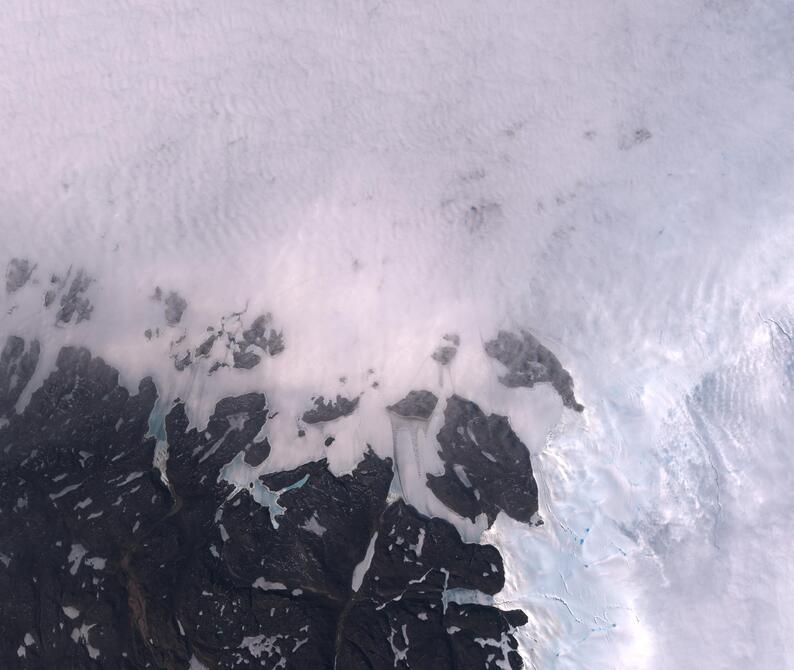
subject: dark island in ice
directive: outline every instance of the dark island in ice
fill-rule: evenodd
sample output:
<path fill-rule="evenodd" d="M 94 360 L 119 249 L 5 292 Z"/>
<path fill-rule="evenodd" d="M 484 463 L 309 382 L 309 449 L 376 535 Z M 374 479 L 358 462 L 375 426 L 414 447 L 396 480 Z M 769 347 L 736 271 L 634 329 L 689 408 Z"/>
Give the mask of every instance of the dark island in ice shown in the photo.
<path fill-rule="evenodd" d="M 13 293 L 22 288 L 30 279 L 36 266 L 27 259 L 15 257 L 11 259 L 7 267 L 6 274 L 6 292 L 9 294 Z"/>
<path fill-rule="evenodd" d="M 438 402 L 438 397 L 432 392 L 425 390 L 412 390 L 402 399 L 396 403 L 387 407 L 389 411 L 398 416 L 405 418 L 411 418 L 423 420 L 429 419 Z"/>
<path fill-rule="evenodd" d="M 302 416 L 303 423 L 311 424 L 322 423 L 335 420 L 353 413 L 358 405 L 359 398 L 352 399 L 339 395 L 334 399 L 325 400 L 324 396 L 318 396 L 312 399 L 313 406 L 304 412 Z"/>
<path fill-rule="evenodd" d="M 508 370 L 498 380 L 507 387 L 531 387 L 538 383 L 549 382 L 560 396 L 565 406 L 581 413 L 585 407 L 576 401 L 573 389 L 573 380 L 569 372 L 563 368 L 557 357 L 537 340 L 530 332 L 524 331 L 519 335 L 506 331 L 499 331 L 497 337 L 485 343 L 484 347 L 487 354 L 501 363 Z"/>
<path fill-rule="evenodd" d="M 529 522 L 538 509 L 538 490 L 533 475 L 529 451 L 511 428 L 506 417 L 495 415 L 486 416 L 475 403 L 454 395 L 448 401 L 444 412 L 445 422 L 437 437 L 445 470 L 443 475 L 428 475 L 428 486 L 439 499 L 461 516 L 474 521 L 479 514 L 486 514 L 489 527 L 501 510 L 518 521 Z"/>

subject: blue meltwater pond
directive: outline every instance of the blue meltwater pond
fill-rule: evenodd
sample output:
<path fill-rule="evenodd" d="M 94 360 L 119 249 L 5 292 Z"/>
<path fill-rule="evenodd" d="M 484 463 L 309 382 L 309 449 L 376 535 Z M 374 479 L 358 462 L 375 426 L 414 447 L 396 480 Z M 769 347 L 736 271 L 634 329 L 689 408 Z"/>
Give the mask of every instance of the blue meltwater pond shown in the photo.
<path fill-rule="evenodd" d="M 269 509 L 274 528 L 278 528 L 277 517 L 282 516 L 287 509 L 279 503 L 279 497 L 284 493 L 291 490 L 301 488 L 309 478 L 308 474 L 292 484 L 278 491 L 273 491 L 259 480 L 259 468 L 254 468 L 245 463 L 243 454 L 239 453 L 230 463 L 223 467 L 218 478 L 233 485 L 235 489 L 229 497 L 230 500 L 241 491 L 246 490 L 258 504 Z"/>

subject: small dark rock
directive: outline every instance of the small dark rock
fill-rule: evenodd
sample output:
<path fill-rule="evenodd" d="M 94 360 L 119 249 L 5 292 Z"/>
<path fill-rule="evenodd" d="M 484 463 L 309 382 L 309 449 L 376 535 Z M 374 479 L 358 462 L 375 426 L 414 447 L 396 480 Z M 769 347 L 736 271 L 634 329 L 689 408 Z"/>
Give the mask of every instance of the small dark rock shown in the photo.
<path fill-rule="evenodd" d="M 272 330 L 268 338 L 267 345 L 267 350 L 270 356 L 275 356 L 284 351 L 285 347 L 283 332 Z"/>
<path fill-rule="evenodd" d="M 177 293 L 171 290 L 165 300 L 165 315 L 166 321 L 169 326 L 175 326 L 180 322 L 185 311 L 188 305 L 187 301 Z M 155 292 L 156 296 L 159 288 Z"/>
<path fill-rule="evenodd" d="M 183 371 L 192 364 L 192 357 L 190 352 L 186 352 L 183 356 L 174 356 L 174 364 L 175 368 L 179 371 Z"/>
<path fill-rule="evenodd" d="M 252 351 L 242 350 L 233 352 L 234 366 L 235 368 L 250 369 L 254 367 L 260 363 L 261 357 Z"/>
<path fill-rule="evenodd" d="M 220 361 L 215 361 L 211 366 L 208 372 L 210 375 L 217 371 L 219 369 L 223 367 L 228 367 L 228 365 L 227 364 Z"/>
<path fill-rule="evenodd" d="M 243 337 L 247 343 L 253 344 L 257 342 L 260 338 L 264 337 L 272 320 L 272 315 L 268 313 L 257 317 L 256 317 L 249 328 L 243 331 Z"/>
<path fill-rule="evenodd" d="M 50 289 L 45 292 L 44 300 L 44 304 L 45 308 L 49 308 L 55 300 L 57 296 L 57 291 L 53 289 Z"/>
<path fill-rule="evenodd" d="M 308 424 L 313 424 L 335 420 L 343 416 L 348 416 L 354 412 L 359 402 L 359 398 L 350 399 L 337 394 L 336 400 L 330 400 L 326 401 L 323 396 L 314 398 L 314 407 L 306 411 L 302 416 L 303 421 Z"/>
<path fill-rule="evenodd" d="M 447 365 L 455 358 L 457 351 L 457 347 L 453 346 L 441 346 L 436 349 L 432 355 L 433 359 L 442 365 Z"/>
<path fill-rule="evenodd" d="M 283 351 L 285 347 L 283 334 L 281 331 L 277 331 L 271 327 L 272 315 L 268 313 L 259 316 L 253 321 L 250 327 L 243 332 L 243 338 L 248 344 L 257 346 L 267 353 L 271 356 L 275 356 Z"/>
<path fill-rule="evenodd" d="M 402 417 L 420 419 L 425 420 L 429 419 L 438 402 L 437 396 L 431 392 L 426 390 L 412 390 L 402 399 L 396 403 L 387 407 L 387 410 Z"/>
<path fill-rule="evenodd" d="M 266 460 L 270 453 L 270 447 L 269 443 L 266 439 L 259 442 L 252 442 L 247 445 L 244 450 L 244 461 L 249 465 L 253 467 L 257 467 Z"/>
<path fill-rule="evenodd" d="M 196 357 L 204 357 L 208 356 L 217 338 L 217 335 L 213 334 L 204 340 L 204 342 L 196 348 Z"/>
<path fill-rule="evenodd" d="M 20 289 L 27 283 L 36 267 L 35 264 L 31 264 L 29 260 L 20 258 L 12 258 L 8 266 L 6 273 L 6 292 L 10 294 Z"/>
<path fill-rule="evenodd" d="M 61 297 L 61 307 L 56 316 L 56 322 L 61 323 L 69 323 L 76 314 L 76 324 L 89 319 L 93 309 L 91 302 L 84 295 L 91 284 L 93 280 L 85 271 L 81 269 L 77 273 L 73 280 L 67 293 Z M 45 306 L 47 299 L 45 295 Z"/>

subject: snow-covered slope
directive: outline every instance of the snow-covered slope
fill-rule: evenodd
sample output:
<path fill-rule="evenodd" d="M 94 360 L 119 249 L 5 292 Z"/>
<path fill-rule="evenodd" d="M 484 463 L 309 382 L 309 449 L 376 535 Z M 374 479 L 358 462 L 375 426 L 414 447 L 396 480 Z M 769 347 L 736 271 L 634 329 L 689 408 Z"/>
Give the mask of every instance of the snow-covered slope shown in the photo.
<path fill-rule="evenodd" d="M 151 374 L 163 398 L 182 398 L 192 423 L 202 428 L 220 397 L 261 390 L 278 414 L 266 425 L 273 452 L 263 468 L 273 473 L 327 455 L 333 473 L 351 472 L 369 444 L 380 456 L 417 448 L 417 475 L 440 472 L 437 412 L 426 430 L 396 429 L 386 407 L 414 388 L 470 398 L 488 413 L 504 414 L 532 454 L 543 526 L 528 528 L 501 516 L 485 535 L 505 556 L 508 588 L 494 599 L 519 605 L 532 616 L 521 643 L 528 668 L 791 668 L 786 644 L 792 633 L 789 457 L 791 375 L 794 134 L 791 130 L 794 8 L 784 0 L 745 2 L 318 2 L 39 2 L 11 0 L 0 7 L 0 266 L 22 257 L 37 265 L 23 287 L 0 295 L 0 334 L 39 339 L 42 360 L 17 409 L 50 372 L 62 344 L 83 345 L 119 369 L 128 386 Z M 502 328 L 533 331 L 571 373 L 583 414 L 565 408 L 551 387 L 507 388 L 497 381 L 502 369 L 482 348 Z M 210 366 L 233 355 L 219 348 L 179 372 L 174 363 L 223 324 L 238 338 L 258 315 L 270 313 L 286 348 L 249 369 Z M 451 519 L 469 541 L 479 539 L 484 526 L 464 521 L 433 498 L 418 475 L 404 492 L 418 510 Z M 80 269 L 93 280 L 82 295 L 94 306 L 88 320 L 57 323 L 59 302 Z M 356 411 L 332 424 L 301 425 L 314 396 L 360 398 Z M 184 297 L 188 308 L 171 326 L 155 288 Z M 431 357 L 453 332 L 461 339 L 455 358 L 445 367 Z M 72 271 L 55 303 L 45 308 L 43 297 Z"/>

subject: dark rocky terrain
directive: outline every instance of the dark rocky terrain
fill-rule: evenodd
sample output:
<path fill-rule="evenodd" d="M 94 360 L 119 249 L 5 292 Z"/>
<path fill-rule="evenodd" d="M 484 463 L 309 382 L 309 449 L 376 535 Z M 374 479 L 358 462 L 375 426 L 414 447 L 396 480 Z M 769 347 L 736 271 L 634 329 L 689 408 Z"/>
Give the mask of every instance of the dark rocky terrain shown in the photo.
<path fill-rule="evenodd" d="M 268 441 L 255 439 L 269 416 L 267 399 L 257 392 L 220 401 L 204 430 L 189 429 L 183 403 L 159 400 L 152 379 L 142 379 L 134 396 L 119 385 L 117 371 L 84 349 L 62 348 L 56 366 L 21 414 L 14 414 L 11 402 L 36 366 L 35 346 L 10 337 L 0 367 L 0 499 L 0 668 L 188 668 L 193 658 L 210 668 L 378 669 L 383 668 L 458 670 L 521 666 L 513 630 L 527 622 L 524 613 L 456 602 L 456 588 L 495 595 L 504 585 L 503 563 L 495 547 L 464 543 L 452 524 L 423 516 L 403 501 L 387 503 L 393 463 L 369 451 L 351 474 L 335 477 L 324 461 L 309 462 L 294 470 L 264 475 L 249 489 L 236 489 L 218 473 L 242 453 L 246 465 L 258 464 L 269 455 Z M 460 450 L 452 444 L 448 463 L 461 463 L 482 493 L 482 508 L 489 514 L 500 508 L 523 520 L 533 509 L 525 473 L 515 497 L 496 495 L 491 475 L 530 465 L 502 417 L 488 417 L 458 398 L 447 405 L 447 424 L 439 437 L 444 448 L 463 421 L 481 443 L 492 439 L 499 469 L 480 476 L 470 441 Z M 168 441 L 165 476 L 152 466 L 158 439 Z M 261 504 L 261 492 L 274 492 L 272 505 Z M 455 510 L 461 506 L 450 496 L 444 500 Z"/>
<path fill-rule="evenodd" d="M 7 267 L 6 274 L 6 293 L 13 293 L 23 287 L 31 277 L 36 266 L 27 259 L 15 257 L 11 259 Z"/>
<path fill-rule="evenodd" d="M 495 415 L 486 416 L 475 403 L 454 395 L 447 401 L 445 409 L 445 423 L 437 437 L 441 449 L 439 453 L 446 467 L 442 476 L 428 475 L 428 485 L 438 498 L 461 516 L 474 520 L 479 514 L 485 513 L 490 527 L 501 509 L 517 521 L 530 522 L 538 507 L 538 493 L 528 450 L 511 428 L 506 417 Z"/>
<path fill-rule="evenodd" d="M 70 267 L 64 277 L 53 273 L 50 278 L 50 287 L 44 294 L 44 307 L 48 308 L 55 304 L 58 298 L 60 306 L 56 313 L 56 324 L 61 326 L 71 323 L 74 317 L 74 324 L 90 319 L 93 309 L 93 305 L 86 294 L 93 282 L 93 278 L 83 269 L 78 269 L 73 278 L 72 273 L 73 268 Z"/>
<path fill-rule="evenodd" d="M 273 327 L 273 317 L 269 313 L 257 316 L 246 329 L 244 325 L 245 310 L 223 316 L 218 324 L 207 326 L 196 346 L 192 346 L 188 331 L 184 330 L 171 340 L 170 347 L 171 351 L 170 355 L 176 369 L 181 372 L 200 360 L 207 360 L 208 374 L 212 374 L 221 368 L 231 367 L 244 370 L 249 370 L 259 365 L 265 355 L 273 357 L 283 352 L 286 346 L 283 331 Z M 173 327 L 180 323 L 188 302 L 172 291 L 165 299 L 165 316 L 167 325 Z M 143 333 L 148 340 L 161 335 L 158 327 L 154 331 L 150 328 Z M 158 301 L 162 299 L 162 292 L 158 286 L 152 299 Z"/>
<path fill-rule="evenodd" d="M 585 408 L 576 400 L 573 389 L 574 384 L 570 373 L 565 370 L 555 355 L 538 341 L 530 332 L 522 331 L 520 335 L 507 331 L 499 331 L 497 337 L 485 343 L 484 347 L 487 354 L 504 365 L 507 370 L 505 374 L 499 377 L 499 381 L 507 387 L 531 387 L 538 383 L 549 382 L 560 396 L 565 406 L 579 412 Z"/>
<path fill-rule="evenodd" d="M 352 399 L 339 395 L 334 399 L 325 400 L 324 396 L 317 396 L 312 399 L 313 406 L 302 414 L 302 420 L 308 424 L 316 424 L 335 420 L 353 413 L 358 405 L 359 401 L 357 397 Z"/>
<path fill-rule="evenodd" d="M 431 392 L 426 390 L 412 390 L 402 399 L 396 403 L 387 407 L 389 411 L 398 416 L 406 418 L 411 418 L 423 420 L 429 419 L 438 402 L 437 396 Z"/>

